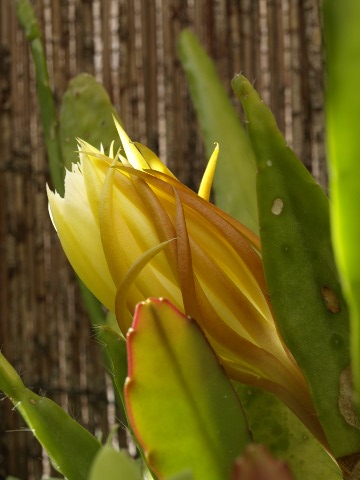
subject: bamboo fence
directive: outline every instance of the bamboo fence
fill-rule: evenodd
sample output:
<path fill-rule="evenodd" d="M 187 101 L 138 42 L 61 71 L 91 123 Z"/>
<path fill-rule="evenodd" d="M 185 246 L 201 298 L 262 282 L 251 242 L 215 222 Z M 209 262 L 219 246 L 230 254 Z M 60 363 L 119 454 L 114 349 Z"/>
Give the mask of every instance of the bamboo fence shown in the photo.
<path fill-rule="evenodd" d="M 206 162 L 203 145 L 182 69 L 176 51 L 176 41 L 181 30 L 186 27 L 192 29 L 215 61 L 224 86 L 231 96 L 230 79 L 240 70 L 254 82 L 265 101 L 269 103 L 288 142 L 322 185 L 326 186 L 323 117 L 323 78 L 322 45 L 318 0 L 33 0 L 44 37 L 51 84 L 58 105 L 70 79 L 80 72 L 91 73 L 104 84 L 131 137 L 157 151 L 179 178 L 192 188 L 197 188 Z M 93 432 L 106 434 L 117 419 L 111 383 L 104 372 L 101 347 L 89 325 L 73 274 L 63 254 L 48 215 L 45 185 L 48 180 L 48 170 L 39 118 L 33 65 L 26 40 L 15 15 L 14 0 L 0 0 L 0 348 L 22 376 L 25 383 L 37 392 L 41 391 L 62 405 L 79 421 Z M 10 475 L 32 480 L 43 478 L 53 472 L 46 456 L 7 399 L 0 403 L 0 479 Z M 119 442 L 125 444 L 125 429 L 120 429 Z"/>

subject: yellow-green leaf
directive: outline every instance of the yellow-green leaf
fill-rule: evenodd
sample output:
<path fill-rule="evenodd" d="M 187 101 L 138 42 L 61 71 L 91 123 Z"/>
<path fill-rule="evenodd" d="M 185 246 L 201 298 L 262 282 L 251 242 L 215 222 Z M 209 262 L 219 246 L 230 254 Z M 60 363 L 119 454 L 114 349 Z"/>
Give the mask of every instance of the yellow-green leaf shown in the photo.
<path fill-rule="evenodd" d="M 14 369 L 0 352 L 0 388 L 11 400 L 16 408 L 21 414 L 35 436 L 48 453 L 56 469 L 66 476 L 67 480 L 87 480 L 90 465 L 101 446 L 97 439 L 93 436 L 79 424 L 58 405 L 48 398 L 37 395 L 25 387 L 21 379 Z"/>
<path fill-rule="evenodd" d="M 125 398 L 129 421 L 137 438 L 143 449 L 150 468 L 161 478 L 177 474 L 185 470 L 193 471 L 194 480 L 216 480 L 229 478 L 232 462 L 243 450 L 249 439 L 247 425 L 237 396 L 211 348 L 196 323 L 175 309 L 168 301 L 159 299 L 150 299 L 138 305 L 133 326 L 128 335 L 128 353 L 129 375 L 125 389 Z"/>
<path fill-rule="evenodd" d="M 360 77 L 360 2 L 356 0 L 325 0 L 324 5 L 324 23 L 327 73 L 326 112 L 327 142 L 329 156 L 332 236 L 337 264 L 340 274 L 345 297 L 350 311 L 352 369 L 357 395 L 357 402 L 360 406 L 360 247 L 360 226 L 359 217 L 360 195 L 360 149 L 358 121 L 360 108 L 360 97 L 359 93 Z"/>

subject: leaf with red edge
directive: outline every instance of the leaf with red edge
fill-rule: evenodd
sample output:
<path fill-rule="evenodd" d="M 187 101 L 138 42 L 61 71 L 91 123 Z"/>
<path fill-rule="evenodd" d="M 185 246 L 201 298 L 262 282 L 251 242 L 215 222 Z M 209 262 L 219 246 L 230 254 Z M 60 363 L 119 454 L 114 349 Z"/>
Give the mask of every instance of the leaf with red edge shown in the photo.
<path fill-rule="evenodd" d="M 129 421 L 136 436 L 145 453 L 149 466 L 160 479 L 185 470 L 191 471 L 195 479 L 217 480 L 221 478 L 230 478 L 232 465 L 236 457 L 240 455 L 249 440 L 247 425 L 239 400 L 210 346 L 195 321 L 185 316 L 166 300 L 160 299 L 150 299 L 137 306 L 133 325 L 128 334 L 128 363 L 129 373 L 125 388 L 125 400 Z"/>

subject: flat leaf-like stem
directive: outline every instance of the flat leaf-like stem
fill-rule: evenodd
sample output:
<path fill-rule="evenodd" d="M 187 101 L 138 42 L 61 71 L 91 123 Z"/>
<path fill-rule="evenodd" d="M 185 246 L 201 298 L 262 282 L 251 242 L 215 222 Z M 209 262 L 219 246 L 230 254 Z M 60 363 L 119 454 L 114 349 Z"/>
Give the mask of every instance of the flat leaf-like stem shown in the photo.
<path fill-rule="evenodd" d="M 360 431 L 355 427 L 353 413 L 347 408 L 350 404 L 347 392 L 351 391 L 350 379 L 345 374 L 350 364 L 349 341 L 349 318 L 346 303 L 343 298 L 332 250 L 329 216 L 329 203 L 325 194 L 291 149 L 287 145 L 268 107 L 263 103 L 251 84 L 244 76 L 238 74 L 233 81 L 233 87 L 245 110 L 249 134 L 255 152 L 258 169 L 257 187 L 262 254 L 265 273 L 275 317 L 284 340 L 306 377 L 318 416 L 333 454 L 338 457 L 360 451 Z"/>
<path fill-rule="evenodd" d="M 70 480 L 87 480 L 91 464 L 101 446 L 97 439 L 93 436 L 79 424 L 59 406 L 48 398 L 37 395 L 25 387 L 21 379 L 14 369 L 0 352 L 0 388 L 11 400 L 16 408 L 21 414 L 35 436 L 47 452 L 52 461 L 55 468 Z"/>
<path fill-rule="evenodd" d="M 217 480 L 221 478 L 229 478 L 232 463 L 249 441 L 247 426 L 238 398 L 216 357 L 195 321 L 186 317 L 172 306 L 168 301 L 159 299 L 150 299 L 138 305 L 133 326 L 128 335 L 128 353 L 129 375 L 125 389 L 125 398 L 129 421 L 137 438 L 143 449 L 149 466 L 162 479 L 186 470 L 192 471 L 195 479 Z"/>
<path fill-rule="evenodd" d="M 356 0 L 345 0 L 341 2 L 326 0 L 324 4 L 324 26 L 327 67 L 326 114 L 327 140 L 330 175 L 331 215 L 332 235 L 338 268 L 341 276 L 344 292 L 350 311 L 352 368 L 358 412 L 360 412 L 360 247 L 360 226 L 359 217 L 360 195 L 360 150 L 358 120 L 360 108 L 359 86 L 360 82 L 360 3 Z"/>

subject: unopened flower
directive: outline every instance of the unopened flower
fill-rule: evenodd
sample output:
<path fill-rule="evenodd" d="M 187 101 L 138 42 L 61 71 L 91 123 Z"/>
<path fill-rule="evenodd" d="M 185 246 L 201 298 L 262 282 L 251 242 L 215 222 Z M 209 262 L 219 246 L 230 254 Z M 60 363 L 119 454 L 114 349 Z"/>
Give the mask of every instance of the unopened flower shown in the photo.
<path fill-rule="evenodd" d="M 218 356 L 229 376 L 237 381 L 262 388 L 274 393 L 284 401 L 318 437 L 322 439 L 322 430 L 317 420 L 303 375 L 279 335 L 272 313 L 266 288 L 261 259 L 259 238 L 238 222 L 208 201 L 218 150 L 216 146 L 202 181 L 198 195 L 178 181 L 154 153 L 142 145 L 131 142 L 121 126 L 117 125 L 123 148 L 121 152 L 110 151 L 109 156 L 79 139 L 80 162 L 66 173 L 64 198 L 48 190 L 51 214 L 65 253 L 79 277 L 106 307 L 115 313 L 124 336 L 131 325 L 135 304 L 149 297 L 165 297 L 178 308 L 196 319 Z"/>

